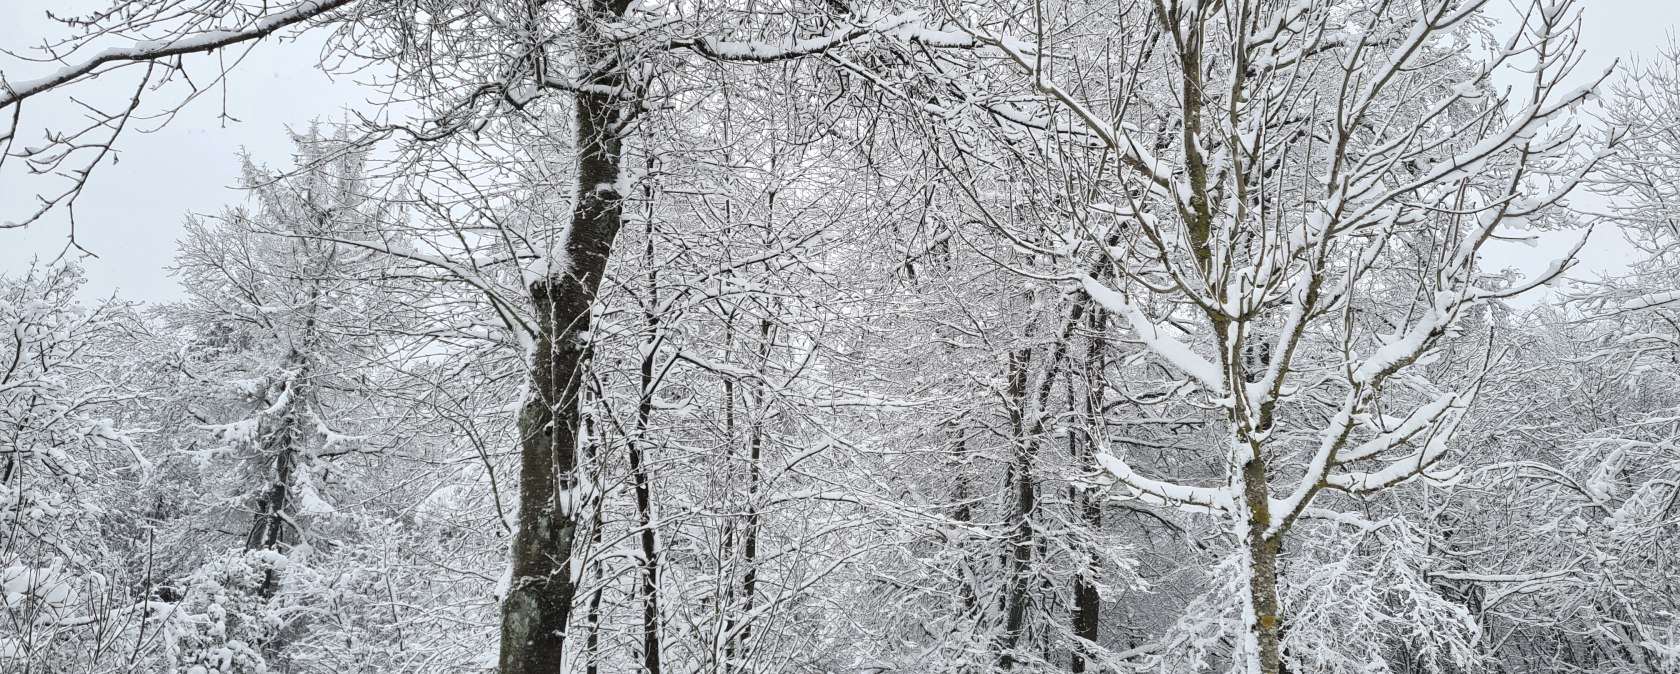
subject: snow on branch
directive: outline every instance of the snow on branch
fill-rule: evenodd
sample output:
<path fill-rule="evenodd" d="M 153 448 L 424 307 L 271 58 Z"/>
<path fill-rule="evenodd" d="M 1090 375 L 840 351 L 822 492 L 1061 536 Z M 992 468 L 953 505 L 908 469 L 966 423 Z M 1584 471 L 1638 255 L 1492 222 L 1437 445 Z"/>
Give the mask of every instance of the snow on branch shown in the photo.
<path fill-rule="evenodd" d="M 719 60 L 762 63 L 793 59 L 822 54 L 839 46 L 880 36 L 945 48 L 968 48 L 974 46 L 974 40 L 966 36 L 926 28 L 922 25 L 923 15 L 919 11 L 901 14 L 881 16 L 838 30 L 820 36 L 805 38 L 788 37 L 778 41 L 727 41 L 706 37 L 676 41 L 669 45 L 674 48 L 685 48 L 707 57 Z"/>
<path fill-rule="evenodd" d="M 93 73 L 102 66 L 109 64 L 125 64 L 152 61 L 169 57 L 210 51 L 238 43 L 261 39 L 283 28 L 300 23 L 356 1 L 352 0 L 305 0 L 290 9 L 266 15 L 255 20 L 250 27 L 240 30 L 207 31 L 165 41 L 139 41 L 129 46 L 108 48 L 82 61 L 69 64 L 44 77 L 16 82 L 0 81 L 0 108 L 11 106 L 31 97 L 70 83 Z"/>
<path fill-rule="evenodd" d="M 1225 389 L 1220 368 L 1192 350 L 1188 345 L 1166 334 L 1153 322 L 1119 293 L 1087 276 L 1082 279 L 1084 291 L 1108 311 L 1123 316 L 1142 342 L 1154 353 L 1172 366 L 1190 377 L 1207 390 L 1217 395 L 1222 395 Z"/>
<path fill-rule="evenodd" d="M 1105 477 L 1127 488 L 1132 497 L 1159 505 L 1175 506 L 1192 510 L 1209 512 L 1218 511 L 1234 512 L 1232 495 L 1228 488 L 1193 487 L 1151 479 L 1138 474 L 1125 461 L 1106 452 L 1099 452 L 1095 457 Z"/>
<path fill-rule="evenodd" d="M 1404 482 L 1424 473 L 1446 455 L 1449 441 L 1454 435 L 1457 426 L 1468 406 L 1468 402 L 1452 396 L 1454 402 L 1439 414 L 1438 420 L 1429 428 L 1429 435 L 1415 451 L 1375 471 L 1328 475 L 1325 480 L 1328 485 L 1352 493 L 1371 493 Z"/>

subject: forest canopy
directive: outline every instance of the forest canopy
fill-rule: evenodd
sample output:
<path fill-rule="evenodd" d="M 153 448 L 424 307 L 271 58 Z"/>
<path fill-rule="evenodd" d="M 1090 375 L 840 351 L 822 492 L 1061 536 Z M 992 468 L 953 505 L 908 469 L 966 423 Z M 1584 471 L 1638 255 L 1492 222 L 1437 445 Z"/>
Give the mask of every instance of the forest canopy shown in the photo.
<path fill-rule="evenodd" d="M 0 672 L 663 674 L 1095 673 L 1392 674 L 1680 672 L 1680 186 L 1680 51 L 1601 74 L 1580 72 L 1582 12 L 1568 0 L 1278 0 L 977 0 L 971 3 L 766 0 L 109 0 L 91 14 L 48 13 L 70 37 L 1 49 L 45 67 L 0 78 L 0 230 L 65 229 L 66 255 L 0 274 Z M 146 304 L 85 293 L 75 208 L 103 197 L 99 180 L 127 142 L 239 78 L 243 54 L 307 34 L 326 46 L 306 67 L 357 77 L 377 104 L 291 132 L 292 159 L 274 167 L 240 153 L 242 202 L 186 218 L 171 267 L 181 299 Z M 1626 238 L 1634 255 L 1614 274 L 1579 273 L 1589 231 Z M 1547 263 L 1525 273 L 1490 263 L 1499 247 L 1527 243 Z"/>

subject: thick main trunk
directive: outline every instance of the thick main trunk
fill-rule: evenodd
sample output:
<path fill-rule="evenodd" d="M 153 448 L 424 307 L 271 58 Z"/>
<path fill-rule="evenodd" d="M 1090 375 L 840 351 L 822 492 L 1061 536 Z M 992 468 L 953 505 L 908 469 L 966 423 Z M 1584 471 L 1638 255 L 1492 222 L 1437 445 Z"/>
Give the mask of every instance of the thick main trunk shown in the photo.
<path fill-rule="evenodd" d="M 1004 631 L 1000 646 L 999 669 L 1012 670 L 1017 663 L 1016 650 L 1026 628 L 1031 572 L 1033 544 L 1032 518 L 1037 508 L 1037 485 L 1032 473 L 1034 460 L 1033 439 L 1027 436 L 1025 422 L 1028 401 L 1026 390 L 1031 351 L 1028 347 L 1010 353 L 1010 375 L 1009 382 L 1011 432 L 1016 442 L 1014 461 L 1010 469 L 1009 484 L 1015 495 L 1015 509 L 1011 517 L 1015 528 L 1010 542 L 1011 548 L 1007 560 L 1009 583 L 1007 593 Z"/>
<path fill-rule="evenodd" d="M 292 425 L 288 419 L 282 427 L 274 432 L 275 441 L 269 444 L 274 448 L 274 472 L 271 482 L 259 498 L 252 528 L 247 537 L 246 550 L 278 550 L 286 539 L 286 520 L 288 516 L 290 485 L 296 460 L 295 451 L 292 447 Z"/>
<path fill-rule="evenodd" d="M 573 323 L 587 324 L 587 302 L 582 311 L 568 310 L 576 302 L 579 284 L 546 282 L 533 286 L 533 296 L 545 328 L 554 327 L 558 333 L 540 335 L 533 361 L 529 397 L 518 423 L 522 441 L 519 526 L 513 545 L 511 579 L 503 605 L 500 671 L 504 674 L 535 674 L 561 671 L 566 633 L 576 582 L 570 566 L 578 523 L 575 466 L 579 425 L 578 392 L 585 352 Z"/>
<path fill-rule="evenodd" d="M 1282 662 L 1281 649 L 1284 617 L 1280 609 L 1277 591 L 1277 565 L 1280 546 L 1277 540 L 1269 539 L 1250 546 L 1252 566 L 1249 588 L 1255 612 L 1255 621 L 1252 627 L 1259 651 L 1260 671 L 1264 674 L 1279 674 L 1287 671 Z"/>
<path fill-rule="evenodd" d="M 291 487 L 298 460 L 300 436 L 299 422 L 300 402 L 308 396 L 301 383 L 307 376 L 307 365 L 302 356 L 294 351 L 286 361 L 287 366 L 301 369 L 284 394 L 288 401 L 275 425 L 269 429 L 263 448 L 263 454 L 272 457 L 274 471 L 270 483 L 259 497 L 252 527 L 247 536 L 246 550 L 271 550 L 283 552 L 299 540 L 292 511 Z M 281 579 L 276 569 L 267 568 L 257 594 L 264 599 L 272 598 L 280 589 Z"/>
<path fill-rule="evenodd" d="M 1088 426 L 1084 435 L 1083 451 L 1075 454 L 1084 470 L 1095 472 L 1099 468 L 1095 459 L 1102 432 L 1099 427 L 1105 408 L 1105 391 L 1106 311 L 1092 311 L 1088 315 L 1091 336 L 1087 348 L 1085 368 L 1087 390 L 1084 401 L 1084 413 Z M 1078 640 L 1070 659 L 1070 671 L 1074 674 L 1082 674 L 1087 668 L 1098 669 L 1096 663 L 1091 661 L 1092 647 L 1100 638 L 1101 597 L 1094 579 L 1101 570 L 1101 557 L 1093 550 L 1087 556 L 1087 573 L 1076 577 L 1074 588 L 1074 603 L 1072 619 L 1074 635 Z M 1086 489 L 1076 489 L 1072 495 L 1084 525 L 1094 534 L 1102 529 L 1102 503 L 1097 495 Z"/>
<path fill-rule="evenodd" d="M 1280 674 L 1285 671 L 1281 656 L 1283 618 L 1277 593 L 1278 563 L 1282 539 L 1281 531 L 1268 534 L 1271 522 L 1265 463 L 1256 456 L 1243 466 L 1245 500 L 1249 513 L 1246 536 L 1250 561 L 1248 584 L 1249 600 L 1255 617 L 1248 627 L 1256 644 L 1260 674 Z"/>
<path fill-rule="evenodd" d="M 276 433 L 281 448 L 275 456 L 275 470 L 274 479 L 264 494 L 259 498 L 258 509 L 252 531 L 248 535 L 246 550 L 280 550 L 283 543 L 293 542 L 287 535 L 290 485 L 296 461 L 296 451 L 290 446 L 293 438 L 292 425 L 288 417 L 285 427 Z M 271 599 L 279 591 L 281 582 L 278 572 L 275 568 L 265 568 L 263 580 L 258 589 L 258 596 L 264 599 Z"/>
<path fill-rule="evenodd" d="M 536 322 L 528 399 L 518 421 L 521 443 L 519 526 L 513 545 L 511 579 L 503 605 L 499 671 L 503 674 L 553 674 L 562 671 L 567 629 L 577 584 L 571 568 L 583 494 L 576 493 L 576 455 L 581 419 L 579 400 L 587 354 L 587 332 L 591 327 L 590 307 L 595 300 L 622 217 L 621 196 L 618 192 L 622 144 L 615 129 L 618 107 L 612 96 L 602 93 L 577 93 L 575 115 L 578 162 L 578 193 L 565 246 L 569 266 L 531 284 L 529 289 Z M 592 2 L 591 15 L 579 18 L 580 29 L 593 34 L 596 22 L 623 12 L 623 2 Z M 596 77 L 593 83 L 611 87 L 617 80 L 609 74 Z"/>
<path fill-rule="evenodd" d="M 1076 674 L 1086 672 L 1088 664 L 1096 670 L 1095 663 L 1089 663 L 1092 649 L 1087 644 L 1097 644 L 1100 634 L 1101 597 L 1096 585 L 1091 578 L 1082 575 L 1075 580 L 1073 622 L 1074 636 L 1081 641 L 1076 644 L 1070 663 L 1070 671 Z M 1081 515 L 1087 525 L 1094 530 L 1101 527 L 1101 514 L 1100 505 L 1088 495 L 1081 495 Z M 1100 563 L 1094 552 L 1088 559 L 1091 574 L 1098 573 Z"/>

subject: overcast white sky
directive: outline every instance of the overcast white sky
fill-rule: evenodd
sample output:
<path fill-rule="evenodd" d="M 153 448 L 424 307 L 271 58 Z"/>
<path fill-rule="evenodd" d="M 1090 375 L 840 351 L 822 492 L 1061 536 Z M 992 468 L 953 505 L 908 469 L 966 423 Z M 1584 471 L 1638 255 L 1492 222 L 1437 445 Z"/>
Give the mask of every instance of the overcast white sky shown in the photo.
<path fill-rule="evenodd" d="M 278 166 L 289 163 L 291 147 L 286 128 L 303 128 L 313 119 L 339 119 L 348 106 L 366 110 L 373 108 L 365 99 L 372 94 L 350 81 L 336 81 L 315 66 L 320 43 L 266 41 L 255 49 L 227 81 L 225 120 L 221 96 L 203 96 L 161 130 L 124 137 L 118 164 L 101 166 L 76 210 L 77 240 L 99 257 L 82 261 L 89 277 L 89 292 L 102 295 L 117 291 L 125 298 L 150 301 L 180 296 L 175 280 L 163 268 L 172 263 L 186 213 L 216 213 L 226 204 L 244 201 L 244 193 L 231 187 L 238 181 L 238 152 L 243 148 L 261 163 Z M 58 0 L 0 0 L 0 47 L 15 49 L 38 43 L 56 27 L 43 17 L 49 7 L 55 12 L 96 3 Z M 64 251 L 68 222 L 58 217 L 25 230 L 0 230 L 0 267 L 12 272 L 28 265 L 32 258 L 52 259 Z M 34 198 L 21 188 L 40 188 L 43 182 L 0 180 L 0 221 L 22 216 L 19 204 Z M 51 111 L 26 111 L 26 126 L 33 117 L 37 133 L 43 123 L 63 124 L 81 117 L 76 108 L 55 97 Z M 40 64 L 21 64 L 0 54 L 0 68 L 11 78 L 44 70 Z M 207 60 L 194 76 L 209 76 Z"/>
<path fill-rule="evenodd" d="M 372 110 L 365 98 L 373 94 L 348 81 L 335 81 L 315 66 L 318 42 L 282 43 L 271 40 L 259 46 L 231 77 L 225 96 L 228 119 L 222 119 L 221 96 L 200 98 L 160 131 L 129 135 L 121 145 L 120 163 L 101 167 L 77 209 L 78 239 L 100 257 L 84 260 L 93 294 L 117 292 L 129 299 L 152 301 L 179 297 L 175 282 L 164 269 L 171 261 L 187 213 L 215 213 L 225 204 L 243 201 L 243 193 L 230 188 L 237 180 L 238 162 L 235 152 L 244 147 L 261 163 L 284 165 L 290 158 L 286 127 L 300 128 L 316 118 L 337 119 L 347 107 Z M 1654 55 L 1680 20 L 1680 0 L 1587 0 L 1583 41 L 1587 52 L 1580 74 L 1600 72 L 1618 57 Z M 53 34 L 53 24 L 44 19 L 45 11 L 99 3 L 58 0 L 0 0 L 0 47 L 18 50 Z M 17 271 L 35 257 L 53 258 L 65 248 L 66 228 L 61 218 L 24 230 L 0 230 L 0 270 Z M 1492 253 L 1492 265 L 1534 270 L 1544 266 L 1544 252 L 1561 246 L 1551 244 L 1538 249 L 1510 245 Z M 1613 268 L 1626 259 L 1629 250 L 1612 235 L 1595 237 L 1585 259 L 1590 268 Z M 0 180 L 0 220 L 15 218 L 32 197 L 19 188 L 40 183 Z M 0 68 L 11 78 L 27 78 L 45 68 L 0 56 Z M 35 109 L 35 130 L 52 117 L 78 114 L 74 108 L 55 100 L 52 110 Z M 1570 238 L 1565 234 L 1550 235 L 1552 243 Z"/>

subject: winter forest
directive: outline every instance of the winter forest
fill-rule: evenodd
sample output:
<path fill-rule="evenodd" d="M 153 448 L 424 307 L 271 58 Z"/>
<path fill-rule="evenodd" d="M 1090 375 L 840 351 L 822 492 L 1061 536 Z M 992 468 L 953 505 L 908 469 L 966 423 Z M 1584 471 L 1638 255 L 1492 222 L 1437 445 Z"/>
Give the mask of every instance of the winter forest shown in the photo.
<path fill-rule="evenodd" d="M 91 9 L 25 0 L 59 32 L 0 48 L 15 65 L 0 73 L 0 238 L 47 230 L 63 251 L 0 274 L 0 673 L 11 674 L 994 674 L 1395 674 L 1680 673 L 1680 50 L 1586 71 L 1579 36 L 1596 15 L 1574 0 L 99 0 Z M 305 37 L 325 46 L 296 68 L 332 71 L 364 89 L 365 108 L 323 111 L 281 163 L 244 154 L 239 197 L 174 229 L 135 220 L 133 231 L 184 231 L 167 266 L 181 299 L 147 303 L 87 290 L 85 263 L 126 253 L 78 227 L 131 142 L 238 84 L 245 55 Z M 1608 273 L 1580 262 L 1610 241 L 1630 252 Z"/>

